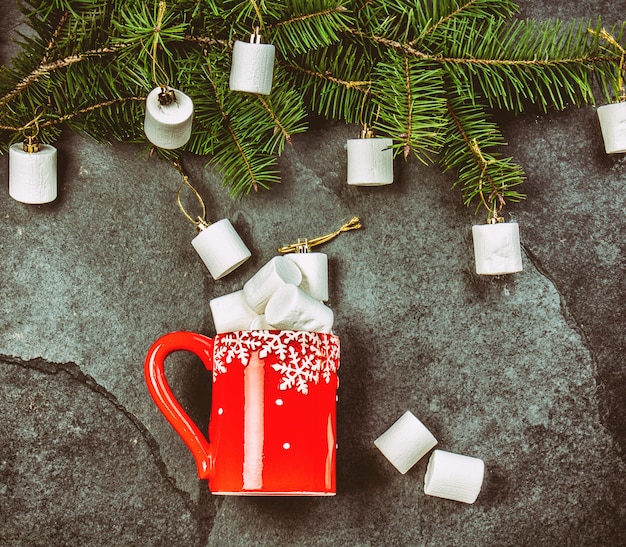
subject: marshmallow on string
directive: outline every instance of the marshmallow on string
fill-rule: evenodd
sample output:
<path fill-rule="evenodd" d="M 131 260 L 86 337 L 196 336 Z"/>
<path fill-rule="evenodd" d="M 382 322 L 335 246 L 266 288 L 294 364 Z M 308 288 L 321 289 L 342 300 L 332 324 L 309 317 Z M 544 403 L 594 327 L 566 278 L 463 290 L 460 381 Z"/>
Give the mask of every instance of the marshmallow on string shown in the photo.
<path fill-rule="evenodd" d="M 311 239 L 298 239 L 297 243 L 278 248 L 278 252 L 284 254 L 286 258 L 296 264 L 302 273 L 302 280 L 299 286 L 313 298 L 320 301 L 327 301 L 329 297 L 328 266 L 328 257 L 325 253 L 311 252 L 311 248 L 325 243 L 333 239 L 343 232 L 361 228 L 362 224 L 358 217 L 353 217 L 350 221 L 342 226 L 336 231 L 326 235 Z"/>
<path fill-rule="evenodd" d="M 393 180 L 393 139 L 377 137 L 369 126 L 365 125 L 357 139 L 348 139 L 347 144 L 347 184 L 357 186 L 379 186 L 391 184 Z"/>
<path fill-rule="evenodd" d="M 500 213 L 505 200 L 494 190 L 488 199 L 493 202 L 494 206 L 490 207 L 484 194 L 483 181 L 487 176 L 486 171 L 489 164 L 484 158 L 475 140 L 473 146 L 474 153 L 481 160 L 482 168 L 479 189 L 479 195 L 482 203 L 488 211 L 487 224 L 473 226 L 472 231 L 476 273 L 482 275 L 499 275 L 515 273 L 523 270 L 521 254 L 521 246 L 519 232 L 519 225 L 515 222 L 504 223 L 504 219 Z"/>
<path fill-rule="evenodd" d="M 592 34 L 596 34 L 617 49 L 621 55 L 620 59 L 618 81 L 619 94 L 615 103 L 604 105 L 597 108 L 597 112 L 601 128 L 606 154 L 626 153 L 626 132 L 624 128 L 626 125 L 626 87 L 624 84 L 624 77 L 626 70 L 626 51 L 613 36 L 603 28 L 599 33 L 590 28 L 589 30 Z"/>
<path fill-rule="evenodd" d="M 347 184 L 355 186 L 379 186 L 391 184 L 393 180 L 393 140 L 389 138 L 376 137 L 373 128 L 364 121 L 365 101 L 367 94 L 363 98 L 360 115 L 360 121 L 362 128 L 358 138 L 347 140 Z M 375 122 L 379 119 L 377 113 Z"/>
<path fill-rule="evenodd" d="M 195 225 L 199 233 L 191 242 L 193 246 L 205 264 L 214 279 L 217 280 L 232 272 L 250 258 L 251 253 L 227 218 L 214 223 L 207 222 L 205 204 L 198 192 L 191 184 L 180 163 L 174 161 L 174 165 L 178 170 L 183 178 L 177 194 L 177 203 L 181 211 L 190 222 Z M 185 209 L 181 200 L 181 191 L 185 186 L 189 188 L 198 201 L 201 207 L 201 214 L 194 219 Z"/>
<path fill-rule="evenodd" d="M 54 201 L 57 197 L 57 150 L 54 146 L 40 143 L 38 139 L 40 114 L 22 128 L 24 139 L 22 143 L 13 144 L 9 149 L 9 195 L 17 201 L 28 204 L 44 204 Z"/>
<path fill-rule="evenodd" d="M 260 26 L 255 26 L 248 42 L 236 40 L 233 47 L 232 60 L 229 82 L 229 86 L 231 90 L 265 95 L 269 95 L 272 89 L 275 52 L 275 47 L 270 44 L 262 44 L 260 30 L 263 26 L 262 14 L 255 0 L 251 0 Z"/>
<path fill-rule="evenodd" d="M 159 6 L 157 25 L 154 31 L 154 36 L 151 53 L 154 83 L 156 87 L 147 95 L 145 109 L 144 132 L 151 143 L 160 148 L 167 149 L 176 149 L 185 145 L 189 140 L 191 135 L 194 106 L 191 98 L 179 90 L 170 87 L 168 76 L 158 64 L 157 57 L 159 34 L 166 8 L 166 3 L 162 1 Z M 166 82 L 160 82 L 156 72 L 159 71 Z"/>

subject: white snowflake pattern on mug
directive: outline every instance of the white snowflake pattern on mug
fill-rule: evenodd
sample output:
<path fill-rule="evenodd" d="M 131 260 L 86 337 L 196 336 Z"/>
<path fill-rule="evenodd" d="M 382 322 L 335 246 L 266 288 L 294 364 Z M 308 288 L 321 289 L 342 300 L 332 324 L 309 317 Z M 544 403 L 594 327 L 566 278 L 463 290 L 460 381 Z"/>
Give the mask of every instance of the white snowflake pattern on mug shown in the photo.
<path fill-rule="evenodd" d="M 247 366 L 253 353 L 257 351 L 261 360 L 273 356 L 278 362 L 270 366 L 281 374 L 280 390 L 296 389 L 298 393 L 308 394 L 310 384 L 318 384 L 321 377 L 326 383 L 330 382 L 332 374 L 337 372 L 339 361 L 339 341 L 335 336 L 303 331 L 242 331 L 223 334 L 219 347 L 214 354 L 213 374 L 214 381 L 218 374 L 226 373 L 229 365 L 238 360 L 243 366 Z M 298 342 L 300 350 L 289 344 L 293 341 Z"/>

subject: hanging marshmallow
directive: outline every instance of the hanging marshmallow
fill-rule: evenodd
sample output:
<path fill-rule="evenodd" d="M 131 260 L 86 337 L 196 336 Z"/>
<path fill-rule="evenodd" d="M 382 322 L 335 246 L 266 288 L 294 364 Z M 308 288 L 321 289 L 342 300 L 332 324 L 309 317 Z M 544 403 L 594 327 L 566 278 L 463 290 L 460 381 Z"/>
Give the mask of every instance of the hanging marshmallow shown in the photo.
<path fill-rule="evenodd" d="M 233 271 L 247 260 L 252 254 L 241 239 L 228 219 L 223 219 L 215 223 L 207 225 L 203 223 L 199 224 L 200 233 L 192 240 L 192 244 L 202 259 L 214 279 L 218 280 Z"/>
<path fill-rule="evenodd" d="M 267 321 L 278 329 L 287 330 L 317 332 L 331 332 L 334 319 L 333 311 L 298 287 L 291 284 L 285 284 L 272 295 L 265 310 L 265 316 Z"/>
<path fill-rule="evenodd" d="M 522 271 L 521 249 L 518 224 L 514 222 L 500 222 L 492 224 L 474 225 L 472 229 L 474 248 L 476 273 L 484 275 L 497 275 L 508 274 Z"/>
<path fill-rule="evenodd" d="M 327 301 L 329 297 L 328 290 L 328 255 L 316 252 L 310 252 L 310 247 L 306 239 L 299 239 L 296 245 L 296 253 L 289 253 L 284 256 L 296 264 L 302 273 L 302 280 L 299 286 L 316 299 L 322 301 Z"/>
<path fill-rule="evenodd" d="M 55 200 L 57 196 L 57 149 L 51 145 L 39 144 L 30 138 L 22 144 L 13 144 L 9 150 L 9 193 L 12 198 L 20 202 L 30 204 L 44 204 Z"/>
<path fill-rule="evenodd" d="M 278 330 L 274 326 L 269 324 L 266 319 L 265 315 L 257 315 L 250 324 L 248 328 L 250 330 Z"/>
<path fill-rule="evenodd" d="M 241 331 L 249 329 L 250 324 L 257 316 L 254 311 L 250 309 L 246 301 L 242 289 L 235 292 L 212 299 L 209 303 L 213 318 L 214 325 L 217 333 Z"/>
<path fill-rule="evenodd" d="M 484 462 L 480 459 L 439 450 L 435 450 L 430 458 L 424 480 L 424 490 L 425 494 L 437 497 L 444 498 L 471 504 L 475 502 L 480 492 L 484 475 Z"/>
<path fill-rule="evenodd" d="M 145 113 L 144 130 L 147 137 L 154 145 L 166 149 L 174 149 L 184 146 L 189 140 L 191 135 L 193 112 L 194 108 L 192 99 L 180 91 L 169 87 L 156 87 L 147 96 Z"/>
<path fill-rule="evenodd" d="M 267 304 L 274 293 L 285 284 L 299 285 L 302 279 L 302 275 L 299 269 L 293 262 L 282 256 L 276 256 L 268 262 L 251 278 L 245 283 L 243 289 L 248 305 L 258 314 L 263 314 Z"/>
<path fill-rule="evenodd" d="M 229 84 L 230 90 L 247 92 L 265 95 L 270 95 L 272 84 L 275 53 L 275 47 L 270 44 L 261 44 L 261 36 L 257 30 L 251 36 L 249 42 L 235 41 L 233 50 Z"/>
<path fill-rule="evenodd" d="M 391 184 L 393 180 L 393 141 L 389 138 L 375 138 L 373 132 L 366 126 L 358 139 L 348 139 L 347 144 L 347 181 L 349 185 L 364 186 L 377 186 Z"/>
<path fill-rule="evenodd" d="M 622 153 L 626 152 L 626 102 L 604 105 L 597 108 L 597 111 L 601 127 L 605 148 L 606 154 L 617 153 Z"/>
<path fill-rule="evenodd" d="M 410 411 L 406 411 L 390 428 L 374 441 L 375 445 L 400 473 L 404 474 L 437 444 L 437 440 L 418 418 L 413 415 Z"/>

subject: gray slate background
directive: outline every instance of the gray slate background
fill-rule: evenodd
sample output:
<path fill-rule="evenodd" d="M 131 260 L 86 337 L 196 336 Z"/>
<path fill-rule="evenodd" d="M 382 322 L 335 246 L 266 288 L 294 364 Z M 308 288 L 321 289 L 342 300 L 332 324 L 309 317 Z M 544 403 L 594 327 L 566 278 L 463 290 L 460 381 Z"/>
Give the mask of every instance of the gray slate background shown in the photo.
<path fill-rule="evenodd" d="M 451 176 L 413 161 L 397 163 L 396 183 L 384 188 L 349 188 L 345 182 L 345 141 L 359 129 L 329 122 L 296 138 L 281 160 L 283 183 L 271 191 L 234 203 L 201 158 L 184 157 L 185 165 L 207 203 L 209 220 L 229 217 L 252 251 L 252 260 L 222 281 L 213 282 L 190 244 L 195 232 L 176 207 L 177 173 L 136 145 L 102 145 L 66 133 L 59 142 L 60 198 L 49 206 L 28 206 L 11 200 L 7 190 L 7 156 L 0 158 L 3 197 L 0 222 L 0 545 L 626 545 L 626 435 L 624 207 L 625 157 L 605 155 L 594 107 L 501 119 L 509 153 L 525 168 L 527 201 L 509 207 L 507 219 L 520 222 L 525 272 L 493 279 L 474 274 L 470 227 L 484 219 L 463 206 Z M 366 226 L 324 246 L 331 263 L 331 300 L 342 345 L 341 383 L 338 413 L 338 496 L 319 499 L 222 498 L 211 496 L 186 448 L 155 408 L 145 388 L 142 365 L 148 347 L 160 335 L 179 328 L 214 335 L 208 300 L 237 289 L 284 244 L 332 231 L 355 214 Z M 426 459 L 401 476 L 375 448 L 372 441 L 406 410 L 412 410 L 436 435 L 442 449 L 483 458 L 487 466 L 483 490 L 474 506 L 430 497 L 422 493 Z M 168 378 L 178 396 L 203 429 L 208 419 L 210 382 L 196 358 L 179 354 L 168 367 Z M 603 17 L 609 25 L 626 16 L 625 1 L 538 1 L 521 2 L 522 16 L 541 18 Z M 11 1 L 0 16 L 0 62 L 6 63 L 15 49 L 10 41 L 19 19 Z"/>

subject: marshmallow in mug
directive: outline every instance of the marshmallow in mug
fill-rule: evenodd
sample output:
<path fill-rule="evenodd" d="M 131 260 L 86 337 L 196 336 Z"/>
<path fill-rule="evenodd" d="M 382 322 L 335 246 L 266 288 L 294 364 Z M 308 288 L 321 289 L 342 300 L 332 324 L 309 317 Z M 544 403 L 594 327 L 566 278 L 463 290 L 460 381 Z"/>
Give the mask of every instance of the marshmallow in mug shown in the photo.
<path fill-rule="evenodd" d="M 278 329 L 285 330 L 331 333 L 334 320 L 333 311 L 325 305 L 298 287 L 292 284 L 284 284 L 271 297 L 265 309 L 265 317 L 268 323 L 274 326 Z"/>
<path fill-rule="evenodd" d="M 217 333 L 231 332 L 244 330 L 248 330 L 252 321 L 257 317 L 256 313 L 249 308 L 242 290 L 212 299 L 209 303 L 213 318 L 215 328 Z"/>
<path fill-rule="evenodd" d="M 269 324 L 266 319 L 264 315 L 256 315 L 249 325 L 248 330 L 278 330 L 274 326 Z"/>
<path fill-rule="evenodd" d="M 295 263 L 301 271 L 302 275 L 302 280 L 299 286 L 316 299 L 322 301 L 327 301 L 329 297 L 328 278 L 328 257 L 325 253 L 311 252 L 303 253 L 290 253 L 283 256 Z"/>
<path fill-rule="evenodd" d="M 299 268 L 294 263 L 283 256 L 276 256 L 267 263 L 251 278 L 244 285 L 243 290 L 249 307 L 258 314 L 263 314 L 266 306 L 271 297 L 278 289 L 287 284 L 299 285 L 302 280 L 302 274 Z"/>

